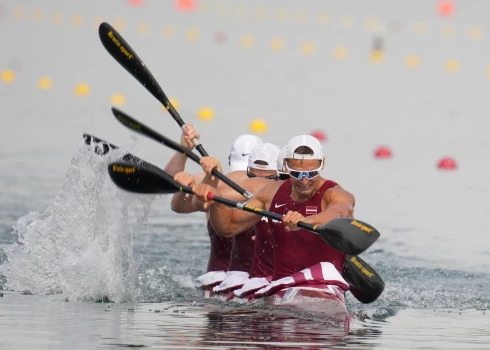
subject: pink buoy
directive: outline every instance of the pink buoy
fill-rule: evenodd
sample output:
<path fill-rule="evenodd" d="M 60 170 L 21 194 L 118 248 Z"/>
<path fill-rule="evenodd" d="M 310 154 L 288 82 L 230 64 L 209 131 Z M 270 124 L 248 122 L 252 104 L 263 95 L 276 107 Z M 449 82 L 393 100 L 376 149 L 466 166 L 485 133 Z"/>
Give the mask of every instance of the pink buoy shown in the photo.
<path fill-rule="evenodd" d="M 216 33 L 214 38 L 217 44 L 222 44 L 226 42 L 227 38 L 226 34 L 223 32 L 220 31 Z"/>
<path fill-rule="evenodd" d="M 457 169 L 457 164 L 455 160 L 453 158 L 449 157 L 444 157 L 439 161 L 437 165 L 439 169 L 446 170 L 453 170 Z"/>
<path fill-rule="evenodd" d="M 379 146 L 374 152 L 374 156 L 379 159 L 390 158 L 393 156 L 392 152 L 390 148 L 386 146 Z"/>

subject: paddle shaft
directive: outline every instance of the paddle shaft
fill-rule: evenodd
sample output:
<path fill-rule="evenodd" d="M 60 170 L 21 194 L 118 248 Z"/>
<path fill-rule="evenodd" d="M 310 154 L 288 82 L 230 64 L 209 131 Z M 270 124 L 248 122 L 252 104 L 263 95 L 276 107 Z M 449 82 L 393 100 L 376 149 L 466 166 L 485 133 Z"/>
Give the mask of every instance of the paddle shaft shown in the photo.
<path fill-rule="evenodd" d="M 125 40 L 110 24 L 104 22 L 99 25 L 99 36 L 103 45 L 112 57 L 147 89 L 165 108 L 182 129 L 184 129 L 185 123 L 171 103 L 158 83 L 147 67 L 132 48 Z M 199 139 L 195 138 L 192 141 L 199 153 L 203 156 L 208 156 L 208 154 L 200 143 Z"/>
<path fill-rule="evenodd" d="M 171 140 L 152 129 L 146 126 L 113 106 L 112 111 L 117 120 L 123 125 L 132 130 L 142 135 L 150 138 L 157 142 L 162 144 L 176 151 L 180 152 L 198 164 L 200 164 L 200 160 L 201 158 L 189 149 Z M 246 198 L 249 199 L 253 197 L 252 193 L 244 189 L 236 183 L 232 181 L 215 167 L 212 171 L 212 174 Z"/>

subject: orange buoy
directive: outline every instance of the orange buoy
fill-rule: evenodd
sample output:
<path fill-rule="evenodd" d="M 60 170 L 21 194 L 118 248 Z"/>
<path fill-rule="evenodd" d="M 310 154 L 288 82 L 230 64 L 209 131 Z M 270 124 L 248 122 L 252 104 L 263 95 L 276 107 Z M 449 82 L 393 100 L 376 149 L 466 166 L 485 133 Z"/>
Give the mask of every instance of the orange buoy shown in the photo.
<path fill-rule="evenodd" d="M 392 152 L 390 148 L 386 146 L 379 146 L 374 152 L 374 156 L 379 159 L 382 158 L 382 159 L 386 158 L 390 158 L 393 156 Z"/>
<path fill-rule="evenodd" d="M 437 165 L 438 168 L 444 170 L 453 170 L 457 169 L 457 164 L 455 160 L 453 158 L 449 157 L 445 157 L 440 160 L 439 161 Z"/>

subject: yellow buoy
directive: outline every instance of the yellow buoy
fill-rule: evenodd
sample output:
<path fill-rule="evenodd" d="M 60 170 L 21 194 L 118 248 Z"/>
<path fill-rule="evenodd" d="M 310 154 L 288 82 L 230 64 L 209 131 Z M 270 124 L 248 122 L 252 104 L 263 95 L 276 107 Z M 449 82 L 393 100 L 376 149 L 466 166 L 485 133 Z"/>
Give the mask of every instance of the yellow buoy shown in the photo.
<path fill-rule="evenodd" d="M 252 120 L 249 126 L 249 128 L 252 132 L 259 133 L 264 133 L 267 131 L 268 127 L 266 123 L 263 119 L 255 119 L 253 120 Z"/>
<path fill-rule="evenodd" d="M 446 70 L 451 73 L 455 73 L 459 71 L 460 69 L 460 62 L 454 59 L 450 59 L 446 61 L 445 66 Z"/>
<path fill-rule="evenodd" d="M 90 94 L 90 88 L 87 84 L 83 83 L 79 83 L 75 88 L 75 94 L 79 96 L 86 96 Z"/>
<path fill-rule="evenodd" d="M 169 98 L 169 99 L 170 104 L 175 108 L 173 109 L 178 110 L 180 109 L 180 105 L 178 101 L 174 98 Z M 163 111 L 167 111 L 167 108 L 165 106 L 161 105 L 161 107 Z"/>
<path fill-rule="evenodd" d="M 40 89 L 47 90 L 52 88 L 53 84 L 53 82 L 51 78 L 47 77 L 42 77 L 38 82 L 38 86 Z"/>
<path fill-rule="evenodd" d="M 210 108 L 208 107 L 203 107 L 199 109 L 198 113 L 198 117 L 199 119 L 204 121 L 208 121 L 213 119 L 215 115 L 214 111 Z"/>
<path fill-rule="evenodd" d="M 383 51 L 379 49 L 375 49 L 370 52 L 370 58 L 371 62 L 376 63 L 381 63 L 384 59 L 384 53 Z"/>
<path fill-rule="evenodd" d="M 305 42 L 301 45 L 300 52 L 305 55 L 310 55 L 314 53 L 315 49 L 315 47 L 313 43 L 311 42 Z"/>
<path fill-rule="evenodd" d="M 126 100 L 125 96 L 121 94 L 115 94 L 111 96 L 111 104 L 116 105 L 121 105 L 125 104 Z"/>
<path fill-rule="evenodd" d="M 407 56 L 405 60 L 405 64 L 410 68 L 414 68 L 419 66 L 420 65 L 420 61 L 419 57 L 413 54 L 412 54 L 408 56 Z"/>
<path fill-rule="evenodd" d="M 2 81 L 6 83 L 12 83 L 14 80 L 15 82 L 15 74 L 13 70 L 7 69 L 2 72 L 1 77 Z"/>
<path fill-rule="evenodd" d="M 344 47 L 336 47 L 334 50 L 333 54 L 336 59 L 339 60 L 343 60 L 347 58 L 348 54 L 348 50 Z"/>
<path fill-rule="evenodd" d="M 246 35 L 242 37 L 241 42 L 241 46 L 244 48 L 250 48 L 254 45 L 255 41 L 253 37 L 250 35 Z"/>

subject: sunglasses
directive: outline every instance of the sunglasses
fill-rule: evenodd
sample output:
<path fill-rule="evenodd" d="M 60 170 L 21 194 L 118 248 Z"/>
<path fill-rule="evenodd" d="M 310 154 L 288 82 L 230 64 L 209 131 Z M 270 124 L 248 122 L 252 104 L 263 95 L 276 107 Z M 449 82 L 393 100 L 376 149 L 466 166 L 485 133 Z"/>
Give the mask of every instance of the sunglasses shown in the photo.
<path fill-rule="evenodd" d="M 322 168 L 321 166 L 317 169 L 306 171 L 300 171 L 289 168 L 289 167 L 286 162 L 286 169 L 287 169 L 290 176 L 298 180 L 302 180 L 303 177 L 306 177 L 307 180 L 310 180 L 319 176 Z"/>
<path fill-rule="evenodd" d="M 258 177 L 268 179 L 274 180 L 279 178 L 280 177 L 276 174 L 277 175 L 262 176 L 258 176 L 252 173 L 249 166 L 248 168 L 247 166 L 247 175 L 249 178 Z"/>

